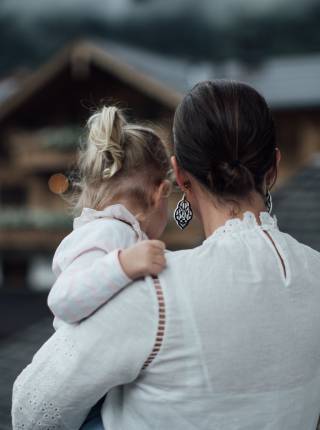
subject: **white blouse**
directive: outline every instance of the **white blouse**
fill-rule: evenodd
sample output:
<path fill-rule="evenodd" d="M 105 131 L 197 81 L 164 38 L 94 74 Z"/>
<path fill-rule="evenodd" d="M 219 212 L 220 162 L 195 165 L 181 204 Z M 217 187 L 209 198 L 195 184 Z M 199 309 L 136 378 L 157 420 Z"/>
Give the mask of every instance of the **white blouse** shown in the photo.
<path fill-rule="evenodd" d="M 214 430 L 315 430 L 320 408 L 320 284 L 320 254 L 279 230 L 274 219 L 262 212 L 259 225 L 252 213 L 247 212 L 242 219 L 231 220 L 218 229 L 196 249 L 167 254 L 168 267 L 160 275 L 161 295 L 149 278 L 129 285 L 91 316 L 78 324 L 63 324 L 35 355 L 32 362 L 19 376 L 14 384 L 12 412 L 14 429 L 78 429 L 94 403 L 108 391 L 101 413 L 106 430 Z M 88 253 L 78 259 L 89 267 L 94 261 L 94 254 Z M 157 343 L 159 352 L 148 366 L 143 366 Z M 166 322 L 159 339 L 159 319 Z"/>
<path fill-rule="evenodd" d="M 70 323 L 77 322 L 90 315 L 113 296 L 132 281 L 122 269 L 118 256 L 120 249 L 126 248 L 140 240 L 147 239 L 135 217 L 122 204 L 117 204 L 100 211 L 89 208 L 84 208 L 80 216 L 74 220 L 72 232 L 60 243 L 53 258 L 52 269 L 57 278 L 48 297 L 48 305 L 55 316 L 54 327 L 58 328 L 60 320 Z M 96 260 L 89 265 L 83 265 L 83 259 L 79 260 L 79 256 L 93 252 Z"/>

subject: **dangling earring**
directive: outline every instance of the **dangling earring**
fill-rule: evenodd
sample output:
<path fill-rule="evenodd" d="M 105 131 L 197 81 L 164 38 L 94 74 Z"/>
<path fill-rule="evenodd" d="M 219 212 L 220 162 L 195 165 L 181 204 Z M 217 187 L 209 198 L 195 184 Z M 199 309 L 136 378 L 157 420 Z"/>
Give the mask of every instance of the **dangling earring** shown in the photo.
<path fill-rule="evenodd" d="M 270 192 L 268 188 L 266 193 L 265 200 L 265 204 L 268 210 L 268 213 L 271 214 L 273 206 L 272 197 Z"/>
<path fill-rule="evenodd" d="M 186 198 L 186 197 L 184 193 L 182 199 L 178 202 L 177 206 L 174 212 L 174 218 L 177 224 L 182 230 L 185 229 L 191 220 L 193 216 L 192 208 L 191 207 L 190 203 Z"/>

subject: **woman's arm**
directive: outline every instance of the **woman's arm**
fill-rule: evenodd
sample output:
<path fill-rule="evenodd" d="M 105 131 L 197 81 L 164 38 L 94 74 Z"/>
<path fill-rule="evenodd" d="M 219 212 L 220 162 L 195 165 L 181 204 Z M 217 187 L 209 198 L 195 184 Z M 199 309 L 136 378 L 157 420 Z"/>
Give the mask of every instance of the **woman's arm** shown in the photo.
<path fill-rule="evenodd" d="M 14 384 L 12 409 L 13 429 L 20 429 L 23 423 L 25 430 L 37 430 L 48 428 L 70 429 L 75 430 L 79 428 L 93 405 L 113 387 L 133 381 L 139 374 L 154 345 L 158 323 L 158 301 L 150 278 L 136 282 L 122 291 L 90 317 L 78 324 L 62 326 L 42 347 L 36 354 L 31 362 L 18 377 Z"/>
<path fill-rule="evenodd" d="M 73 262 L 66 270 L 61 273 L 52 287 L 48 297 L 48 305 L 55 316 L 68 323 L 74 323 L 86 318 L 132 281 L 123 270 L 119 260 L 119 254 L 120 250 L 115 250 L 107 254 L 104 250 L 97 248 L 89 249 L 78 257 Z"/>

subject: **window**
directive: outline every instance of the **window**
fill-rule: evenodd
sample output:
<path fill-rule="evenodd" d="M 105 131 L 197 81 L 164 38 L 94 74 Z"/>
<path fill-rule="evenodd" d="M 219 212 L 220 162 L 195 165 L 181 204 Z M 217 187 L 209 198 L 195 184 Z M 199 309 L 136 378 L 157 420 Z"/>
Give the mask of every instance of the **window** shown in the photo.
<path fill-rule="evenodd" d="M 4 206 L 18 206 L 25 205 L 27 200 L 27 191 L 25 187 L 20 185 L 2 185 L 0 188 L 0 204 Z"/>

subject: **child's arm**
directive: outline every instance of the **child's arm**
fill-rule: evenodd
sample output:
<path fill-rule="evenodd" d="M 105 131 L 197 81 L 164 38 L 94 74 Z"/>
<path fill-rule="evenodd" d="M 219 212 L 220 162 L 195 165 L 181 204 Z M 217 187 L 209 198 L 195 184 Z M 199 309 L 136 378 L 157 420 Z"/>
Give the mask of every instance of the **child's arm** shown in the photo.
<path fill-rule="evenodd" d="M 166 263 L 164 253 L 165 249 L 165 245 L 162 241 L 156 240 L 148 240 L 139 242 L 135 245 L 121 251 L 119 255 L 119 259 L 122 267 L 127 274 L 132 279 L 137 279 L 144 276 L 151 275 L 158 275 L 164 268 Z"/>
<path fill-rule="evenodd" d="M 48 305 L 55 316 L 68 323 L 73 323 L 81 320 L 87 317 L 133 280 L 146 275 L 156 275 L 165 267 L 164 246 L 162 242 L 153 240 L 140 242 L 124 250 L 116 250 L 107 254 L 101 249 L 92 249 L 87 251 L 92 259 L 92 253 L 95 253 L 95 261 L 91 266 L 84 269 L 78 267 L 75 259 L 69 270 L 68 268 L 59 275 L 50 292 L 48 298 Z M 82 258 L 85 253 L 81 253 Z"/>

